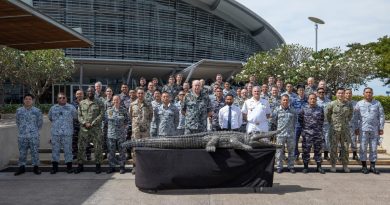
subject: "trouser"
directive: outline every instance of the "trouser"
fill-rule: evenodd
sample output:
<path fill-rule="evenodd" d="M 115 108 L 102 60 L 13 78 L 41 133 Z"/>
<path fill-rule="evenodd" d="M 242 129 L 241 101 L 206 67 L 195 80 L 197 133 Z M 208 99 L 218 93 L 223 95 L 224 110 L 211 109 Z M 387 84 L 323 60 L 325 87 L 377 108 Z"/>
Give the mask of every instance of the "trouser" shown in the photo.
<path fill-rule="evenodd" d="M 324 123 L 323 128 L 323 133 L 322 131 L 323 137 L 323 149 L 324 151 L 328 151 L 329 153 L 330 149 L 330 142 L 329 133 L 330 125 L 328 123 Z"/>
<path fill-rule="evenodd" d="M 126 141 L 126 138 L 124 137 L 120 137 L 119 139 L 107 138 L 108 155 L 108 159 L 110 167 L 116 167 L 114 166 L 118 164 L 121 166 L 125 166 L 126 156 L 126 148 L 124 148 L 120 145 Z M 117 150 L 119 151 L 119 161 L 117 160 L 115 155 Z"/>
<path fill-rule="evenodd" d="M 73 135 L 72 140 L 72 152 L 73 156 L 78 156 L 78 141 L 79 137 L 78 136 L 79 132 L 78 130 L 77 135 Z M 87 143 L 86 152 L 87 156 L 91 156 L 92 148 L 91 144 L 89 142 Z"/>
<path fill-rule="evenodd" d="M 321 152 L 323 140 L 322 139 L 322 133 L 317 133 L 317 135 L 302 135 L 303 140 L 302 143 L 303 153 L 302 158 L 304 163 L 308 163 L 310 159 L 310 152 L 313 145 L 314 148 L 314 160 L 317 162 L 321 162 Z"/>
<path fill-rule="evenodd" d="M 135 139 L 149 138 L 150 137 L 150 133 L 149 130 L 144 131 L 146 132 L 133 132 L 132 138 Z M 132 153 L 131 151 L 133 161 L 133 165 L 137 164 L 136 163 L 136 155 L 133 147 L 132 149 Z"/>
<path fill-rule="evenodd" d="M 350 132 L 351 142 L 351 150 L 353 151 L 357 151 L 357 144 L 358 138 L 356 134 L 355 136 L 355 128 L 354 130 L 351 126 L 350 128 Z"/>
<path fill-rule="evenodd" d="M 369 147 L 369 161 L 374 162 L 378 161 L 377 160 L 377 152 L 378 140 L 379 136 L 377 131 L 363 131 L 361 137 L 360 148 L 359 152 L 361 161 L 367 161 L 367 147 Z"/>
<path fill-rule="evenodd" d="M 281 145 L 282 145 L 282 147 L 277 149 L 276 152 L 276 165 L 277 169 L 279 169 L 283 168 L 283 161 L 285 156 L 284 153 L 285 148 L 285 144 L 287 144 L 288 158 L 288 168 L 294 168 L 294 162 L 295 158 L 294 154 L 295 146 L 295 136 L 293 135 L 289 136 L 277 136 L 276 139 L 276 144 Z"/>
<path fill-rule="evenodd" d="M 21 166 L 25 166 L 27 161 L 27 153 L 28 149 L 30 149 L 32 165 L 35 166 L 39 166 L 39 147 L 40 141 L 39 136 L 34 136 L 36 137 L 18 137 L 19 160 L 18 165 Z"/>
<path fill-rule="evenodd" d="M 63 147 L 64 153 L 65 163 L 71 162 L 73 161 L 72 148 L 72 136 L 70 135 L 53 135 L 51 136 L 52 152 L 52 161 L 55 162 L 59 162 L 60 158 L 60 151 L 61 147 Z"/>
<path fill-rule="evenodd" d="M 348 165 L 348 148 L 349 146 L 347 138 L 349 138 L 349 131 L 333 131 L 332 136 L 330 136 L 331 140 L 331 149 L 330 158 L 331 164 L 336 164 L 338 156 L 337 149 L 338 145 L 340 145 L 340 153 L 341 161 L 343 165 Z"/>
<path fill-rule="evenodd" d="M 302 127 L 300 126 L 296 126 L 295 129 L 295 150 L 294 155 L 295 157 L 299 155 L 300 154 L 298 148 L 299 139 L 301 135 L 302 131 Z"/>
<path fill-rule="evenodd" d="M 100 164 L 103 160 L 102 149 L 102 132 L 100 127 L 95 127 L 86 131 L 81 129 L 79 133 L 78 149 L 79 147 L 77 158 L 79 164 L 83 164 L 85 161 L 85 151 L 88 144 L 92 141 L 94 145 L 94 149 L 95 157 L 96 164 Z"/>

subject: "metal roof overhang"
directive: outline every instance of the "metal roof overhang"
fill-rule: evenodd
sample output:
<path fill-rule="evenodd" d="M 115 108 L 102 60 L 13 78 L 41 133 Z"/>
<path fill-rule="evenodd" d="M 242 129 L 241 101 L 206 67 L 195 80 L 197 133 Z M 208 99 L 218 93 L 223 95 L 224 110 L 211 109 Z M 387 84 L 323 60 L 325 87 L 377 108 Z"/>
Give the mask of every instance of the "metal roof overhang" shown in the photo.
<path fill-rule="evenodd" d="M 224 79 L 229 80 L 232 76 L 241 71 L 241 70 L 243 66 L 243 62 L 239 61 L 214 60 L 208 59 L 203 59 L 198 62 L 193 64 L 182 71 L 179 73 L 181 73 L 186 77 L 186 81 L 189 81 L 191 79 L 210 79 L 214 80 L 214 79 L 217 74 L 221 74 L 222 75 Z"/>
<path fill-rule="evenodd" d="M 271 25 L 258 15 L 246 7 L 234 0 L 196 0 L 198 1 L 190 0 L 182 0 L 188 3 L 211 13 L 225 20 L 240 29 L 251 35 L 252 38 L 261 46 L 263 50 L 268 50 L 279 47 L 280 45 L 286 43 L 282 37 Z"/>
<path fill-rule="evenodd" d="M 57 48 L 88 47 L 94 44 L 91 41 L 76 31 L 66 26 L 39 12 L 27 4 L 18 0 L 0 0 L 0 45 L 3 45 L 21 50 L 53 49 Z"/>

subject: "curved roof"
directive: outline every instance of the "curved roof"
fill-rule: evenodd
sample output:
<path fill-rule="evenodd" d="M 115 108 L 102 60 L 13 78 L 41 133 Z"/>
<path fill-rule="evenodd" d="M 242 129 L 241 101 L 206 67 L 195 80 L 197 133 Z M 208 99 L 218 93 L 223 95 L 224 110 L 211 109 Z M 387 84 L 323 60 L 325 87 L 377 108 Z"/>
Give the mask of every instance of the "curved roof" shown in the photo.
<path fill-rule="evenodd" d="M 211 13 L 221 18 L 244 31 L 250 34 L 255 41 L 265 50 L 267 50 L 278 47 L 285 42 L 281 35 L 268 23 L 262 18 L 252 11 L 246 7 L 234 0 L 183 0 L 183 1 L 192 5 L 198 7 Z"/>

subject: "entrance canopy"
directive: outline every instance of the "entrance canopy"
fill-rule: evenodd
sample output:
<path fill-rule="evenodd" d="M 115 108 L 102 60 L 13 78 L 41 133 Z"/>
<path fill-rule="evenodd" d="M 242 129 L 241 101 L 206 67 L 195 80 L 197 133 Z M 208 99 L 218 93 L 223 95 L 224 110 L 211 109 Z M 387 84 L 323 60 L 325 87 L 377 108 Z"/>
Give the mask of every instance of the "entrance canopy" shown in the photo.
<path fill-rule="evenodd" d="M 217 74 L 221 74 L 222 75 L 224 80 L 230 80 L 231 77 L 241 71 L 241 70 L 243 66 L 243 62 L 239 61 L 231 61 L 217 60 L 203 59 L 198 62 L 194 64 L 193 64 L 182 71 L 180 72 L 186 77 L 186 81 L 189 81 L 191 79 L 210 79 L 214 80 Z"/>
<path fill-rule="evenodd" d="M 81 34 L 70 28 L 39 12 L 27 4 L 19 0 L 0 0 L 0 45 L 3 45 L 21 50 L 53 49 L 57 48 L 88 47 L 94 44 Z"/>

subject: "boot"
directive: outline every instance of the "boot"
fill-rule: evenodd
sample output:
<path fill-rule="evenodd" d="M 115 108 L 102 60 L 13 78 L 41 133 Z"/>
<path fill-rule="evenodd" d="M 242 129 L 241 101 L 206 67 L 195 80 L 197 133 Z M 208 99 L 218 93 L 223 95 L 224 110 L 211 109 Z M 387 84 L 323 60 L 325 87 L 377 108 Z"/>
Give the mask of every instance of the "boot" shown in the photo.
<path fill-rule="evenodd" d="M 370 172 L 373 172 L 375 174 L 380 174 L 380 173 L 375 167 L 375 162 L 371 162 L 370 167 Z"/>
<path fill-rule="evenodd" d="M 106 172 L 107 174 L 111 174 L 111 173 L 115 172 L 115 168 L 114 167 L 110 167 Z"/>
<path fill-rule="evenodd" d="M 336 172 L 336 166 L 337 165 L 333 164 L 332 163 L 330 171 L 334 173 Z"/>
<path fill-rule="evenodd" d="M 329 152 L 328 151 L 324 151 L 324 160 L 329 160 L 330 159 L 329 156 Z"/>
<path fill-rule="evenodd" d="M 58 162 L 53 161 L 52 164 L 52 171 L 51 169 L 50 174 L 56 174 L 58 171 Z"/>
<path fill-rule="evenodd" d="M 344 164 L 346 165 L 343 165 L 344 174 L 345 173 L 350 173 L 350 168 L 349 170 L 348 165 Z"/>
<path fill-rule="evenodd" d="M 78 164 L 78 166 L 74 171 L 75 174 L 79 174 L 79 173 L 84 171 L 83 166 L 83 164 Z"/>
<path fill-rule="evenodd" d="M 121 166 L 120 169 L 120 174 L 125 174 L 126 171 L 124 166 Z"/>
<path fill-rule="evenodd" d="M 96 164 L 95 174 L 96 172 L 96 174 L 100 174 L 101 172 L 101 165 L 100 164 Z"/>
<path fill-rule="evenodd" d="M 322 173 L 320 174 L 325 174 L 325 170 L 323 168 L 322 170 L 321 163 L 322 162 L 317 162 L 317 172 Z"/>
<path fill-rule="evenodd" d="M 69 174 L 73 172 L 72 166 L 72 162 L 67 162 L 66 165 L 67 165 L 66 172 Z"/>
<path fill-rule="evenodd" d="M 365 174 L 369 174 L 369 169 L 368 171 L 366 161 L 361 161 L 362 165 L 362 173 Z"/>
<path fill-rule="evenodd" d="M 40 171 L 38 166 L 34 166 L 33 169 L 33 173 L 37 175 L 40 175 L 41 173 L 41 171 Z"/>
<path fill-rule="evenodd" d="M 304 169 L 301 171 L 306 174 L 307 172 L 308 174 L 308 163 L 306 162 L 304 162 Z"/>
<path fill-rule="evenodd" d="M 25 173 L 25 166 L 23 165 L 24 166 L 20 166 L 17 172 L 14 173 L 14 176 L 17 176 L 22 174 Z"/>
<path fill-rule="evenodd" d="M 359 160 L 358 156 L 357 155 L 357 151 L 353 151 L 353 155 L 352 159 L 355 160 Z"/>

